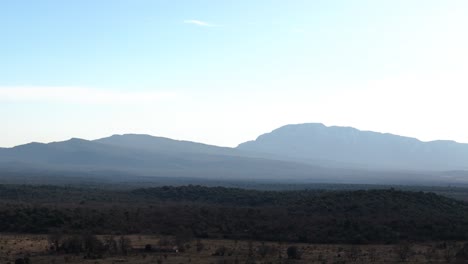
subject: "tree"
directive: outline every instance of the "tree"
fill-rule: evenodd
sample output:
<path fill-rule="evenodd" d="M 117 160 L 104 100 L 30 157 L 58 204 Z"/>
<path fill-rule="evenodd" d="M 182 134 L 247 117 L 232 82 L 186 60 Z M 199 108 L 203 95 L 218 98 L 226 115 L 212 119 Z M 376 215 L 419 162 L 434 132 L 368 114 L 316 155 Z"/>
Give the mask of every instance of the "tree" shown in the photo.
<path fill-rule="evenodd" d="M 456 253 L 456 259 L 457 263 L 466 263 L 468 260 L 468 243 L 465 243 L 461 249 Z"/>
<path fill-rule="evenodd" d="M 118 246 L 121 253 L 121 254 L 125 255 L 129 255 L 128 254 L 132 247 L 131 242 L 131 240 L 124 236 L 120 236 L 119 240 L 118 241 Z"/>
<path fill-rule="evenodd" d="M 65 252 L 66 253 L 78 254 L 83 252 L 83 242 L 81 237 L 76 235 L 73 235 L 62 240 L 61 249 L 63 249 Z"/>
<path fill-rule="evenodd" d="M 202 243 L 200 239 L 198 239 L 196 243 L 196 250 L 197 252 L 201 252 L 204 248 L 204 244 Z"/>
<path fill-rule="evenodd" d="M 272 247 L 270 246 L 265 244 L 265 242 L 261 242 L 263 243 L 257 248 L 257 251 L 262 258 L 265 258 L 268 254 L 272 254 L 274 251 Z"/>
<path fill-rule="evenodd" d="M 218 247 L 213 254 L 213 256 L 225 256 L 227 252 L 227 248 L 224 246 L 220 246 L 222 247 Z"/>
<path fill-rule="evenodd" d="M 411 244 L 410 244 L 406 242 L 402 242 L 404 243 L 400 243 L 396 248 L 396 252 L 398 257 L 398 261 L 405 262 L 412 256 L 413 252 Z"/>
<path fill-rule="evenodd" d="M 84 234 L 83 237 L 83 246 L 86 253 L 86 257 L 94 259 L 95 258 L 101 258 L 105 248 L 103 243 L 94 235 L 90 234 Z"/>
<path fill-rule="evenodd" d="M 147 252 L 151 252 L 152 250 L 152 245 L 150 244 L 146 244 L 145 247 L 145 251 Z"/>
<path fill-rule="evenodd" d="M 60 244 L 63 236 L 62 235 L 60 232 L 53 232 L 55 233 L 51 233 L 48 237 L 48 240 L 51 245 L 51 251 L 52 249 L 57 252 L 58 252 L 60 248 Z"/>
<path fill-rule="evenodd" d="M 289 259 L 301 259 L 302 253 L 298 248 L 299 247 L 293 246 L 291 246 L 287 248 L 287 255 Z"/>
<path fill-rule="evenodd" d="M 352 262 L 356 262 L 358 259 L 361 253 L 361 251 L 358 246 L 354 245 L 350 247 L 347 253 L 347 255 L 348 259 L 352 261 Z"/>
<path fill-rule="evenodd" d="M 437 249 L 433 246 L 429 246 L 424 254 L 427 263 L 438 263 L 439 257 L 437 253 Z"/>
<path fill-rule="evenodd" d="M 15 264 L 25 264 L 25 262 L 23 258 L 19 258 L 15 260 Z"/>
<path fill-rule="evenodd" d="M 248 243 L 248 253 L 246 261 L 246 264 L 254 264 L 256 263 L 255 259 L 254 248 L 253 250 L 253 245 L 252 241 L 249 240 Z"/>
<path fill-rule="evenodd" d="M 118 247 L 117 241 L 115 240 L 113 236 L 108 236 L 104 238 L 104 247 L 107 252 L 111 255 L 113 255 L 117 254 L 119 250 Z"/>
<path fill-rule="evenodd" d="M 446 263 L 450 263 L 454 260 L 455 256 L 457 253 L 457 245 L 453 242 L 445 242 L 443 246 L 443 256 Z"/>
<path fill-rule="evenodd" d="M 369 260 L 373 263 L 375 263 L 377 260 L 377 252 L 376 248 L 370 248 L 368 251 Z"/>

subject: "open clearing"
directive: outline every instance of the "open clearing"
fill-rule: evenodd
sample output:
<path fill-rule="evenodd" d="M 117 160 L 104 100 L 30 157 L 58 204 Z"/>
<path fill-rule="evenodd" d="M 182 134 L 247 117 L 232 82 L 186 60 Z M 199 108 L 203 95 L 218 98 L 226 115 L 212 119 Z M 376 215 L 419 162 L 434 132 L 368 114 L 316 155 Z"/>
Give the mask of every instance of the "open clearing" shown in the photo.
<path fill-rule="evenodd" d="M 58 254 L 50 250 L 50 245 L 47 235 L 27 235 L 3 234 L 0 238 L 0 263 L 14 263 L 17 258 L 29 257 L 31 264 L 62 263 L 91 263 L 95 264 L 132 263 L 140 264 L 159 263 L 175 264 L 184 263 L 218 264 L 223 263 L 227 264 L 242 263 L 384 263 L 446 263 L 453 260 L 457 250 L 461 247 L 462 243 L 413 244 L 393 245 L 328 245 L 308 244 L 278 243 L 255 241 L 213 240 L 207 239 L 198 241 L 193 240 L 184 244 L 187 249 L 182 252 L 171 252 L 167 253 L 157 252 L 154 249 L 160 245 L 162 240 L 170 240 L 170 238 L 163 238 L 155 236 L 137 235 L 126 236 L 131 240 L 132 250 L 127 256 L 112 256 L 106 255 L 99 259 L 85 259 L 82 254 Z M 287 247 L 295 246 L 302 254 L 300 259 L 288 259 Z M 145 251 L 146 245 L 152 245 L 153 251 Z M 202 249 L 197 250 L 197 245 L 203 244 Z"/>

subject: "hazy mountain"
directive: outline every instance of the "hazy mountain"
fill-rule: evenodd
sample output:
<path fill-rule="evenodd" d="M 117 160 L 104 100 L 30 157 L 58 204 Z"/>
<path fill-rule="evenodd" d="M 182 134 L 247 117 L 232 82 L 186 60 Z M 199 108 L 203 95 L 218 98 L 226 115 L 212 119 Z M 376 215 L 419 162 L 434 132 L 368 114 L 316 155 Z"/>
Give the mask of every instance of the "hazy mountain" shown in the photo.
<path fill-rule="evenodd" d="M 241 150 L 276 154 L 285 158 L 300 161 L 314 161 L 321 160 L 329 162 L 338 162 L 342 164 L 353 164 L 369 168 L 430 170 L 463 170 L 468 168 L 468 144 L 463 144 L 450 141 L 443 141 L 423 142 L 413 138 L 367 131 L 362 131 L 349 127 L 328 127 L 321 124 L 311 123 L 309 124 L 287 125 L 260 136 L 256 140 L 240 144 L 237 148 Z"/>
<path fill-rule="evenodd" d="M 243 151 L 225 147 L 221 147 L 199 143 L 188 141 L 182 141 L 161 137 L 139 134 L 126 134 L 124 135 L 115 135 L 93 141 L 95 142 L 115 146 L 143 150 L 153 152 L 178 153 L 187 153 L 210 154 L 237 155 Z"/>
<path fill-rule="evenodd" d="M 8 149 L 2 149 L 0 152 L 0 161 L 5 162 L 19 162 L 33 164 L 56 165 L 100 166 L 114 166 L 118 164 L 122 166 L 128 166 L 132 164 L 137 160 L 141 161 L 139 152 L 118 147 L 98 143 L 81 139 L 74 138 L 67 141 L 59 142 L 55 142 L 47 144 L 39 143 L 33 143 L 22 145 Z"/>
<path fill-rule="evenodd" d="M 437 142 L 429 144 L 434 148 L 428 148 L 425 143 L 412 139 L 370 132 L 363 132 L 349 128 L 330 128 L 317 124 L 308 125 L 288 126 L 262 136 L 256 141 L 243 144 L 235 149 L 144 135 L 117 135 L 93 141 L 77 139 L 46 144 L 32 143 L 11 148 L 0 149 L 0 177 L 13 180 L 18 177 L 24 177 L 28 180 L 38 177 L 43 177 L 45 183 L 50 183 L 50 179 L 58 180 L 61 175 L 68 177 L 125 181 L 142 180 L 141 177 L 181 179 L 247 180 L 258 180 L 298 182 L 393 184 L 432 184 L 467 183 L 466 172 L 456 171 L 458 167 L 450 167 L 453 171 L 441 173 L 416 172 L 405 171 L 406 168 L 431 162 L 435 165 L 442 163 L 437 160 L 457 156 L 459 144 L 447 142 Z M 371 164 L 370 168 L 361 168 L 351 164 Z M 383 170 L 384 166 L 395 170 Z M 441 148 L 448 145 L 452 148 Z M 257 154 L 263 152 L 267 154 Z"/>
<path fill-rule="evenodd" d="M 246 155 L 242 155 L 243 151 L 229 148 L 224 148 L 186 141 L 180 141 L 143 135 L 122 135 L 91 141 L 76 139 L 46 144 L 38 143 L 32 143 L 6 149 L 0 149 L 0 168 L 17 169 L 24 169 L 57 170 L 103 174 L 104 171 L 109 174 L 113 172 L 124 173 L 128 175 L 139 175 L 165 177 L 194 177 L 228 179 L 263 179 L 267 178 L 272 179 L 278 178 L 285 179 L 325 178 L 320 173 L 321 169 L 310 165 L 284 161 L 264 159 Z"/>

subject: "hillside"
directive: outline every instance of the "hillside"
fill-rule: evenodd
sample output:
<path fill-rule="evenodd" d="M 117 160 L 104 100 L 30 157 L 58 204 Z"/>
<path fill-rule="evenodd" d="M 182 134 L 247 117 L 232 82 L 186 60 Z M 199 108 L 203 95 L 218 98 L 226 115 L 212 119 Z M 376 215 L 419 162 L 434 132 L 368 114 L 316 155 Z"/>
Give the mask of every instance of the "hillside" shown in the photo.
<path fill-rule="evenodd" d="M 222 155 L 240 155 L 243 151 L 231 148 L 214 146 L 195 142 L 179 140 L 174 140 L 169 138 L 150 136 L 152 135 L 136 134 L 126 134 L 124 135 L 116 135 L 92 141 L 94 142 L 108 145 L 153 152 L 176 153 L 188 153 Z"/>
<path fill-rule="evenodd" d="M 128 176 L 187 177 L 225 179 L 309 179 L 324 180 L 321 169 L 310 165 L 287 161 L 274 160 L 243 154 L 243 151 L 184 141 L 179 141 L 142 135 L 124 135 L 92 141 L 80 139 L 73 139 L 66 141 L 46 144 L 34 143 L 18 146 L 13 148 L 0 150 L 0 168 L 23 172 L 36 170 L 43 171 L 54 171 L 71 172 L 75 174 L 80 172 L 92 175 L 101 175 L 103 171 L 108 174 L 123 174 Z"/>
<path fill-rule="evenodd" d="M 311 123 L 309 124 L 287 125 L 260 136 L 255 140 L 240 144 L 236 149 L 277 155 L 286 159 L 304 162 L 313 162 L 322 161 L 328 164 L 334 162 L 343 166 L 379 169 L 408 170 L 468 170 L 468 144 L 463 144 L 450 141 L 441 141 L 423 142 L 413 138 L 367 131 L 361 131 L 357 129 L 348 127 L 328 127 L 321 124 Z"/>

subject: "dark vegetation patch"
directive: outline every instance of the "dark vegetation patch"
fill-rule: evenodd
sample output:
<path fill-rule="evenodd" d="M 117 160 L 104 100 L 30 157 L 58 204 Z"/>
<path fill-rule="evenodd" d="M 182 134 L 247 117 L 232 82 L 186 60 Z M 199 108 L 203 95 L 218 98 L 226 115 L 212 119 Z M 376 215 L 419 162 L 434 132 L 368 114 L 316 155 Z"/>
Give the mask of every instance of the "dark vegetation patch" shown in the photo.
<path fill-rule="evenodd" d="M 304 190 L 290 191 L 262 191 L 234 188 L 191 186 L 163 187 L 129 190 L 106 190 L 94 188 L 82 188 L 50 186 L 0 185 L 0 232 L 47 233 L 55 232 L 76 233 L 89 232 L 95 234 L 125 234 L 136 233 L 147 234 L 176 235 L 182 233 L 186 236 L 205 238 L 251 239 L 262 240 L 319 243 L 396 243 L 402 241 L 467 240 L 468 218 L 468 207 L 466 203 L 432 193 L 405 191 L 391 189 L 348 191 Z"/>

